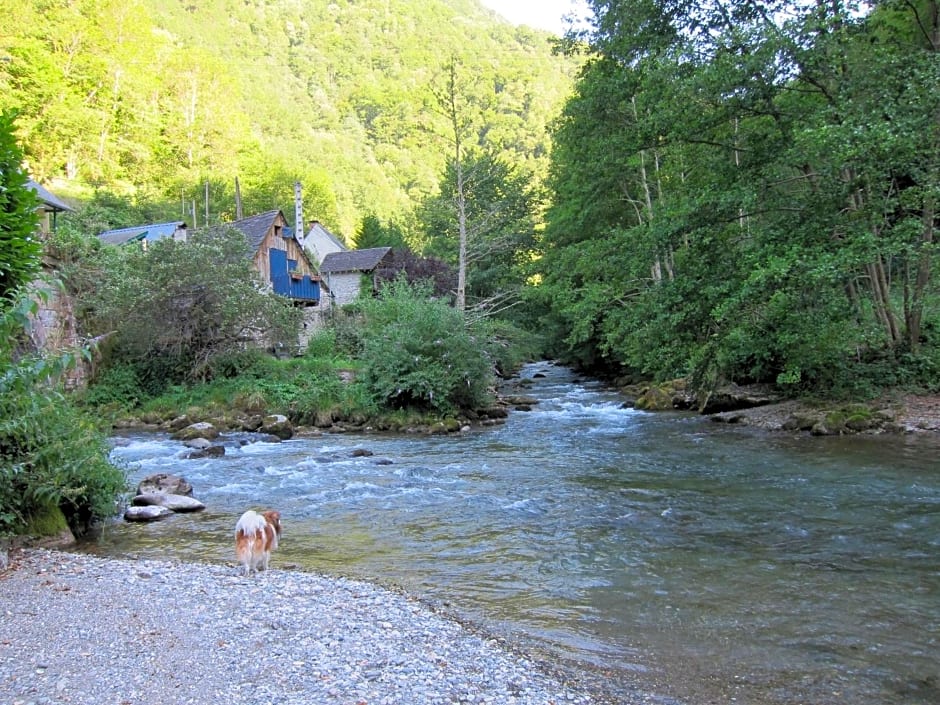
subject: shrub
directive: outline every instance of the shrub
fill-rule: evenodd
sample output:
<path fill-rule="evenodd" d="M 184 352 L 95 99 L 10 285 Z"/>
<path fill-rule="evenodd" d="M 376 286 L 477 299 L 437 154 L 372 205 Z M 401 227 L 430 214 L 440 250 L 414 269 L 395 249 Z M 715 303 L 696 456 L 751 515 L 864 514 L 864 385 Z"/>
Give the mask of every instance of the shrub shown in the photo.
<path fill-rule="evenodd" d="M 81 397 L 82 403 L 91 406 L 116 406 L 126 409 L 136 408 L 145 395 L 138 378 L 137 372 L 133 366 L 126 364 L 119 364 L 104 370 L 100 376 L 90 385 Z"/>
<path fill-rule="evenodd" d="M 443 302 L 429 298 L 430 290 L 423 285 L 412 286 L 400 279 L 383 287 L 381 297 L 364 303 L 365 327 L 364 349 L 361 358 L 364 367 L 363 384 L 375 402 L 381 406 L 396 408 L 408 407 L 446 412 L 456 409 L 479 407 L 485 403 L 492 380 L 491 366 L 485 352 L 485 342 L 471 333 L 462 313 Z"/>
<path fill-rule="evenodd" d="M 22 167 L 22 152 L 14 137 L 14 114 L 4 111 L 0 116 L 0 306 L 7 304 L 15 297 L 19 289 L 30 282 L 39 271 L 40 263 L 40 245 L 36 235 L 37 219 L 35 211 L 36 203 L 35 194 L 25 186 L 28 179 Z"/>
<path fill-rule="evenodd" d="M 0 367 L 4 372 L 0 382 L 0 534 L 18 533 L 48 521 L 52 506 L 60 509 L 72 531 L 78 535 L 85 532 L 92 524 L 114 513 L 116 496 L 124 489 L 125 477 L 123 472 L 108 461 L 108 449 L 105 437 L 87 416 L 83 415 L 66 396 L 56 390 L 55 381 L 66 360 L 26 359 L 14 364 L 0 356 Z"/>

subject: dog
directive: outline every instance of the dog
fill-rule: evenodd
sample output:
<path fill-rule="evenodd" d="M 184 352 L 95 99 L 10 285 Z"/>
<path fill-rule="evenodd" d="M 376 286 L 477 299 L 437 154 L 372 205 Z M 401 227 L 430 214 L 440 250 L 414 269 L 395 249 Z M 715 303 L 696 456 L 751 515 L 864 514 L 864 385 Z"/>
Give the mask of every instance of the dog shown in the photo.
<path fill-rule="evenodd" d="M 248 509 L 239 519 L 235 528 L 235 548 L 237 561 L 244 567 L 245 576 L 250 575 L 251 571 L 267 570 L 272 551 L 277 548 L 282 531 L 279 512 L 271 510 L 260 513 Z"/>

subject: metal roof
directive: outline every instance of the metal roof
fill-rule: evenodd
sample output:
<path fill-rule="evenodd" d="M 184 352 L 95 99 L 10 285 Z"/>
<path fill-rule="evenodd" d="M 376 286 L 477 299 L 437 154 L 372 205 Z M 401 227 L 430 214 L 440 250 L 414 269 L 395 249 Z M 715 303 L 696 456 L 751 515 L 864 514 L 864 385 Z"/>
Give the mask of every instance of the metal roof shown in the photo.
<path fill-rule="evenodd" d="M 101 240 L 109 244 L 121 245 L 133 241 L 144 239 L 153 241 L 172 236 L 180 229 L 186 229 L 186 222 L 173 222 L 135 226 L 126 228 L 109 230 L 98 235 Z"/>
<path fill-rule="evenodd" d="M 385 256 L 391 251 L 391 247 L 382 247 L 360 250 L 351 250 L 327 254 L 320 266 L 321 273 L 332 273 L 358 271 L 371 272 L 377 267 Z"/>

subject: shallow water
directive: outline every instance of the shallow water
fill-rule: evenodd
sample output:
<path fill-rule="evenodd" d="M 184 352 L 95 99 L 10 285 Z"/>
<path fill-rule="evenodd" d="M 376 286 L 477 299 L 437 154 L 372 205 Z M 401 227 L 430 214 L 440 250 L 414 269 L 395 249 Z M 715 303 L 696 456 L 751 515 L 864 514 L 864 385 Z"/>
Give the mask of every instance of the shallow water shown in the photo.
<path fill-rule="evenodd" d="M 622 398 L 594 382 L 579 382 L 568 370 L 541 362 L 523 371 L 534 382 L 526 392 L 542 400 L 531 412 L 514 412 L 503 426 L 452 436 L 327 435 L 275 444 L 245 443 L 247 436 L 227 436 L 224 459 L 184 460 L 182 446 L 164 435 L 132 434 L 117 438 L 113 458 L 128 465 L 133 482 L 158 471 L 185 475 L 209 510 L 145 526 L 115 521 L 89 550 L 110 555 L 232 561 L 232 527 L 244 508 L 277 507 L 286 531 L 274 562 L 394 583 L 498 631 L 524 635 L 550 653 L 587 662 L 608 673 L 611 688 L 656 693 L 664 702 L 813 703 L 927 704 L 940 702 L 940 446 L 930 437 L 817 438 L 774 435 L 714 424 L 693 414 L 644 413 L 622 407 Z"/>

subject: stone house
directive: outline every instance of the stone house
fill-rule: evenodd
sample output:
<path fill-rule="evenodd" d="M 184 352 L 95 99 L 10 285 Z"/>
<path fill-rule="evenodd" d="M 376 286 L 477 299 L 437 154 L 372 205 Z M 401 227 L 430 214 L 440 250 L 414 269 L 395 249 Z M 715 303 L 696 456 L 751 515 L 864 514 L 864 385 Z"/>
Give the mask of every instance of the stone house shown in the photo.
<path fill-rule="evenodd" d="M 326 255 L 320 265 L 321 276 L 328 285 L 334 305 L 341 306 L 351 303 L 364 294 L 374 296 L 378 289 L 378 272 L 390 262 L 392 250 L 389 246 L 359 250 L 347 250 L 339 252 L 332 252 Z"/>

